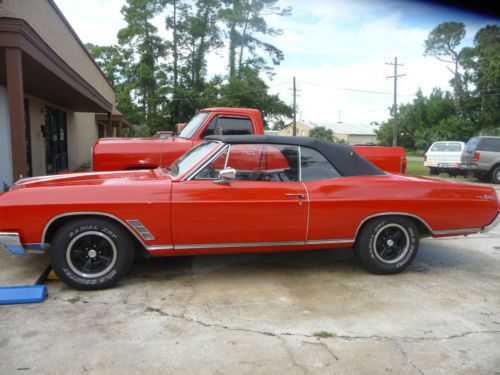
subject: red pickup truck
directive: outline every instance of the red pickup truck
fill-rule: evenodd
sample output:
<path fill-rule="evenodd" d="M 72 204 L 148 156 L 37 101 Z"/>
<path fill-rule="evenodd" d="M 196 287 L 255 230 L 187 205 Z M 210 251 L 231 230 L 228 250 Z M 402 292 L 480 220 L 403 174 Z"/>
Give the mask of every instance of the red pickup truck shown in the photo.
<path fill-rule="evenodd" d="M 231 108 L 209 108 L 201 110 L 184 126 L 177 136 L 166 138 L 102 138 L 93 145 L 93 171 L 129 170 L 136 169 L 150 169 L 171 163 L 190 149 L 202 141 L 204 137 L 211 135 L 237 135 L 264 134 L 264 127 L 260 112 L 255 109 Z M 406 155 L 404 149 L 400 147 L 363 146 L 353 146 L 352 148 L 359 154 L 383 170 L 393 173 L 406 173 Z"/>

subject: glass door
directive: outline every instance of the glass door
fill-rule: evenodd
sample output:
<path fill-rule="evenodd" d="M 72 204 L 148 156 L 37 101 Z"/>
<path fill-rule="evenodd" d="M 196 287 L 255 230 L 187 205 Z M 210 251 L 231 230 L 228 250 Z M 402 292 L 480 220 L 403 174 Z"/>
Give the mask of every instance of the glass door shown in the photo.
<path fill-rule="evenodd" d="M 46 168 L 47 174 L 54 174 L 68 170 L 67 143 L 67 130 L 66 113 L 63 111 L 46 107 L 45 121 L 46 135 L 45 141 L 46 151 Z"/>

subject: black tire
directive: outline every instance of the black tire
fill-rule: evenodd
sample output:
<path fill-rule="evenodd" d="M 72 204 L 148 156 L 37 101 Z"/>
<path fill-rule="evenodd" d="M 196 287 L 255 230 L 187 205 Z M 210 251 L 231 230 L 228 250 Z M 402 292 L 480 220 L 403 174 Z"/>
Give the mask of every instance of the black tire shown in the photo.
<path fill-rule="evenodd" d="M 438 175 L 439 175 L 439 170 L 436 168 L 431 167 L 430 170 L 430 172 L 429 172 L 431 176 Z"/>
<path fill-rule="evenodd" d="M 73 288 L 84 290 L 101 289 L 113 286 L 129 272 L 134 258 L 134 251 L 132 242 L 128 234 L 120 225 L 105 219 L 97 218 L 83 218 L 71 221 L 62 226 L 56 233 L 53 239 L 50 250 L 52 267 L 61 280 Z"/>
<path fill-rule="evenodd" d="M 499 166 L 495 166 L 492 171 L 491 176 L 491 181 L 496 184 L 500 184 L 500 164 Z"/>
<path fill-rule="evenodd" d="M 412 220 L 407 218 L 394 216 L 374 218 L 364 226 L 356 242 L 355 249 L 356 258 L 372 273 L 381 274 L 393 274 L 401 272 L 409 266 L 413 261 L 417 253 L 419 246 L 419 235 L 418 230 Z"/>

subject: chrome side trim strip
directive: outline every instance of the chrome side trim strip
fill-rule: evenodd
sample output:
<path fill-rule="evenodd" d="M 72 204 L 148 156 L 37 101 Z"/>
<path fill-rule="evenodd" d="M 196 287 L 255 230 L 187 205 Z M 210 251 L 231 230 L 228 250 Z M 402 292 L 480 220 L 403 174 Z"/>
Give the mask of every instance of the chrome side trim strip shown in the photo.
<path fill-rule="evenodd" d="M 76 212 L 69 212 L 55 216 L 46 224 L 41 237 L 41 243 L 46 243 L 45 239 L 49 227 L 58 219 L 69 216 L 82 216 L 87 215 L 102 216 L 110 218 L 115 220 L 122 224 L 146 249 L 147 247 L 142 238 L 133 230 L 130 227 L 127 223 L 114 215 L 108 213 L 93 211 L 80 211 Z"/>
<path fill-rule="evenodd" d="M 430 226 L 425 220 L 420 217 L 416 215 L 403 212 L 381 212 L 383 213 L 379 213 L 371 215 L 365 218 L 359 225 L 355 233 L 355 234 L 354 238 L 357 239 L 358 237 L 359 232 L 363 224 L 367 221 L 373 218 L 381 216 L 405 216 L 414 218 L 420 220 L 427 228 L 430 232 L 430 233 L 434 234 L 434 232 Z"/>
<path fill-rule="evenodd" d="M 169 250 L 173 250 L 174 248 L 174 246 L 170 245 L 153 245 L 155 246 L 150 246 L 146 247 L 146 250 L 149 251 Z"/>
<path fill-rule="evenodd" d="M 474 233 L 481 232 L 481 228 L 466 228 L 462 229 L 456 229 L 444 230 L 440 230 L 432 232 L 434 236 L 435 235 L 439 235 L 454 234 L 460 234 L 464 233 L 465 234 L 470 233 Z"/>
<path fill-rule="evenodd" d="M 194 244 L 174 245 L 174 249 L 178 250 L 191 249 L 205 249 L 216 248 L 249 247 L 255 247 L 278 246 L 295 246 L 306 245 L 305 241 L 284 241 L 280 242 L 255 242 L 233 243 L 226 243 L 204 244 Z"/>
<path fill-rule="evenodd" d="M 135 230 L 139 233 L 144 240 L 155 240 L 155 238 L 145 226 L 139 220 L 135 219 L 131 220 L 127 220 L 128 223 L 133 226 Z"/>
<path fill-rule="evenodd" d="M 168 250 L 173 249 L 177 250 L 198 249 L 228 248 L 266 247 L 283 246 L 302 246 L 311 245 L 353 243 L 355 239 L 327 239 L 323 240 L 301 241 L 289 241 L 267 242 L 254 242 L 232 243 L 223 243 L 201 244 L 187 244 L 170 246 L 166 245 L 150 246 L 146 248 L 149 251 Z"/>
<path fill-rule="evenodd" d="M 353 238 L 349 238 L 351 239 L 335 239 L 315 240 L 310 240 L 306 242 L 307 245 L 326 244 L 334 244 L 351 243 L 355 242 L 355 239 Z"/>
<path fill-rule="evenodd" d="M 496 216 L 494 220 L 489 224 L 482 228 L 481 231 L 483 233 L 488 232 L 495 228 L 500 222 L 500 211 L 499 211 Z"/>

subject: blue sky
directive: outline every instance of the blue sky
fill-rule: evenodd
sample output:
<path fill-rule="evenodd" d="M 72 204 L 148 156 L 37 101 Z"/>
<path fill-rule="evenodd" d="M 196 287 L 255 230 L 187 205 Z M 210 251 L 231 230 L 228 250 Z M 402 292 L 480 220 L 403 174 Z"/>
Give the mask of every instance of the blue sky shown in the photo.
<path fill-rule="evenodd" d="M 340 113 L 342 122 L 367 124 L 373 121 L 383 121 L 389 117 L 388 108 L 393 102 L 392 92 L 393 82 L 384 77 L 392 74 L 392 67 L 384 64 L 397 56 L 404 65 L 400 71 L 408 75 L 399 80 L 399 103 L 410 101 L 419 86 L 426 95 L 435 87 L 450 90 L 448 82 L 451 77 L 445 65 L 434 58 L 423 56 L 423 43 L 429 32 L 442 21 L 460 21 L 466 23 L 467 33 L 463 45 L 471 45 L 476 30 L 489 23 L 499 23 L 495 19 L 415 1 L 390 0 L 386 1 L 349 0 L 279 0 L 279 6 L 292 6 L 292 15 L 288 17 L 269 16 L 268 21 L 273 27 L 282 29 L 284 34 L 269 40 L 284 52 L 286 58 L 275 70 L 275 77 L 267 82 L 274 93 L 279 94 L 284 101 L 290 103 L 292 99 L 290 90 L 292 77 L 296 77 L 300 92 L 298 100 L 299 118 L 323 124 L 337 121 Z M 116 32 L 125 25 L 119 12 L 125 0 L 56 0 L 56 2 L 84 42 L 103 44 L 116 43 Z M 209 57 L 209 73 L 226 73 L 226 53 Z M 387 94 L 373 94 L 348 91 L 339 88 L 349 88 L 381 92 Z M 162 24 L 163 15 L 155 21 L 162 34 L 169 37 Z"/>

